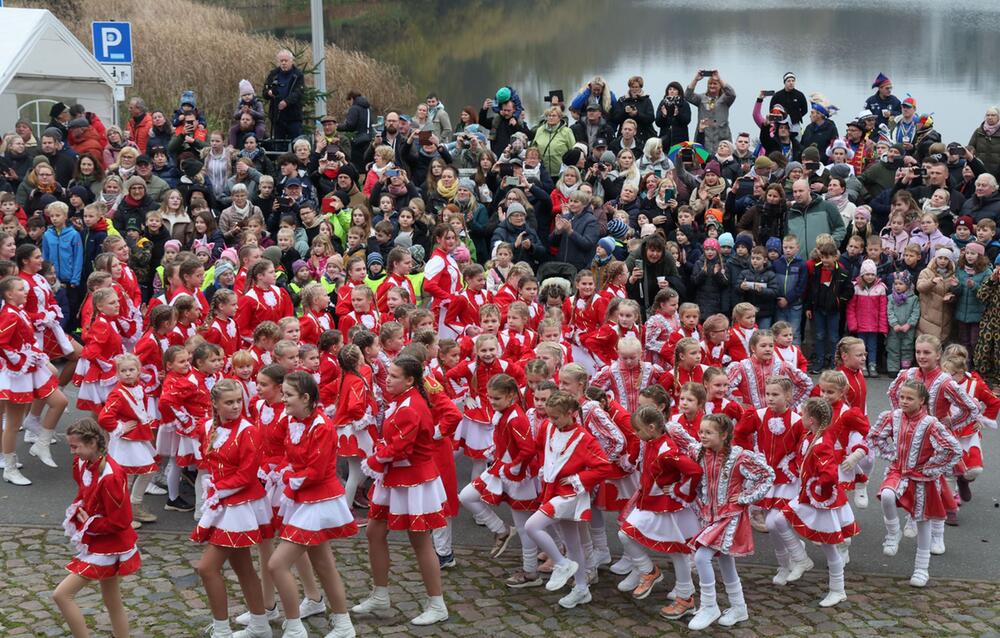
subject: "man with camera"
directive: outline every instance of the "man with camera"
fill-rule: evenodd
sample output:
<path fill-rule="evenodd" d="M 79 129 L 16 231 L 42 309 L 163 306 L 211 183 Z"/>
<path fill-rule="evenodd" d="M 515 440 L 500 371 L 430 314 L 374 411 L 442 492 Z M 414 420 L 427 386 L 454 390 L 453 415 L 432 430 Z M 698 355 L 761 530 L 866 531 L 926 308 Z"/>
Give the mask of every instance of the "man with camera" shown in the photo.
<path fill-rule="evenodd" d="M 944 189 L 950 193 L 949 214 L 943 214 L 939 216 L 939 230 L 948 237 L 954 232 L 955 221 L 960 213 L 965 202 L 965 198 L 961 192 L 951 186 L 948 181 L 949 175 L 948 167 L 944 159 L 939 156 L 932 156 L 925 159 L 921 166 L 910 166 L 897 170 L 893 193 L 903 189 L 908 190 L 917 202 L 922 205 L 938 189 Z"/>
<path fill-rule="evenodd" d="M 185 153 L 197 156 L 206 145 L 208 135 L 206 127 L 198 122 L 197 117 L 194 112 L 189 112 L 181 117 L 180 125 L 176 127 L 173 137 L 168 145 L 167 150 L 170 155 L 175 158 Z"/>
<path fill-rule="evenodd" d="M 520 118 L 515 116 L 515 103 L 511 98 L 500 104 L 497 112 L 493 111 L 493 99 L 487 98 L 484 102 L 483 107 L 479 113 L 479 124 L 484 128 L 490 131 L 489 136 L 491 149 L 498 158 L 510 143 L 513 134 L 519 132 L 529 136 L 530 132 L 523 120 L 524 114 L 523 109 L 520 114 Z"/>
<path fill-rule="evenodd" d="M 285 48 L 276 53 L 277 66 L 269 72 L 264 84 L 265 90 L 265 97 L 269 102 L 269 115 L 272 125 L 272 137 L 279 139 L 293 139 L 301 135 L 303 114 L 302 113 L 305 82 L 303 73 L 293 63 L 293 54 Z"/>

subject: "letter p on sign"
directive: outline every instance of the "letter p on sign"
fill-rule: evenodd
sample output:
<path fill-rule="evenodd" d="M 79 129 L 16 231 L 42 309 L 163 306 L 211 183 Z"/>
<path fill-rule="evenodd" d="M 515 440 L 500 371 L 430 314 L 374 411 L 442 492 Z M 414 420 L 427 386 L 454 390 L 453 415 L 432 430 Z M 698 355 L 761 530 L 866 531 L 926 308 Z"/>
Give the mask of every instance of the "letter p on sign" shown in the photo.
<path fill-rule="evenodd" d="M 102 63 L 124 63 L 128 64 L 133 63 L 131 33 L 131 25 L 127 22 L 92 22 L 93 50 L 96 60 Z"/>

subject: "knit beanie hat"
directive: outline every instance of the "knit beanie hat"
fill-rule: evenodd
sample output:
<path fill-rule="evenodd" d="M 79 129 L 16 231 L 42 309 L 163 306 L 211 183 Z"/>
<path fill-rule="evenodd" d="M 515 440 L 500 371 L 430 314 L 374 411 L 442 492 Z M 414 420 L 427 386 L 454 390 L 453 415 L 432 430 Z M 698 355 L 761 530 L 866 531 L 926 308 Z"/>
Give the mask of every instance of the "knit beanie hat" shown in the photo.
<path fill-rule="evenodd" d="M 855 213 L 856 216 L 860 216 L 866 221 L 871 221 L 872 212 L 870 206 L 866 205 L 861 205 L 856 208 Z"/>
<path fill-rule="evenodd" d="M 131 177 L 124 183 L 124 189 L 127 193 L 133 186 L 141 186 L 145 189 L 147 188 L 147 184 L 143 178 L 136 175 Z"/>
<path fill-rule="evenodd" d="M 576 166 L 583 156 L 583 152 L 580 149 L 572 148 L 564 153 L 561 159 L 562 164 L 566 166 Z"/>
<path fill-rule="evenodd" d="M 384 261 L 382 256 L 380 252 L 375 251 L 368 254 L 366 260 L 366 266 L 370 269 L 374 263 L 375 264 L 384 265 Z"/>
<path fill-rule="evenodd" d="M 262 251 L 262 257 L 270 262 L 277 268 L 281 266 L 282 264 L 281 260 L 282 254 L 281 248 L 277 246 L 271 246 Z"/>
<path fill-rule="evenodd" d="M 597 241 L 597 246 L 603 248 L 608 255 L 611 255 L 615 249 L 616 244 L 613 238 L 608 236 L 606 236 Z"/>
<path fill-rule="evenodd" d="M 227 248 L 220 253 L 220 259 L 226 260 L 234 266 L 238 264 L 239 260 L 237 251 L 233 248 Z"/>
<path fill-rule="evenodd" d="M 713 238 L 709 238 L 704 241 L 703 245 L 704 249 L 713 249 L 717 251 L 721 249 L 719 242 Z"/>
<path fill-rule="evenodd" d="M 68 109 L 67 105 L 62 102 L 57 102 L 50 107 L 49 114 L 50 118 L 54 119 L 60 116 L 64 112 Z"/>
<path fill-rule="evenodd" d="M 949 259 L 954 259 L 953 253 L 949 248 L 945 247 L 941 247 L 936 250 L 935 254 L 935 258 L 941 257 L 945 257 Z"/>
<path fill-rule="evenodd" d="M 808 161 L 817 162 L 820 160 L 820 154 L 818 149 L 814 146 L 810 146 L 803 150 L 801 155 L 803 163 Z"/>
<path fill-rule="evenodd" d="M 765 246 L 768 252 L 774 251 L 781 253 L 782 249 L 781 240 L 777 237 L 771 237 L 767 239 Z"/>
<path fill-rule="evenodd" d="M 746 234 L 740 233 L 735 239 L 735 245 L 738 246 L 742 245 L 746 247 L 748 251 L 752 250 L 753 246 L 753 241 L 752 237 Z"/>
<path fill-rule="evenodd" d="M 510 100 L 512 96 L 511 89 L 506 86 L 498 88 L 495 96 L 497 105 L 502 104 Z"/>
<path fill-rule="evenodd" d="M 475 181 L 467 177 L 459 179 L 458 188 L 466 190 L 475 194 L 476 190 L 476 186 Z"/>
<path fill-rule="evenodd" d="M 865 259 L 862 263 L 860 270 L 860 275 L 863 276 L 870 274 L 877 274 L 877 269 L 876 265 L 874 261 L 870 259 Z"/>
<path fill-rule="evenodd" d="M 733 248 L 735 245 L 733 235 L 727 232 L 722 234 L 718 237 L 718 241 L 721 247 L 727 247 Z"/>
<path fill-rule="evenodd" d="M 246 79 L 241 79 L 239 82 L 239 94 L 240 96 L 248 94 L 256 94 L 250 81 Z"/>
<path fill-rule="evenodd" d="M 964 250 L 968 253 L 979 255 L 985 255 L 985 247 L 981 244 L 977 242 L 970 242 L 965 246 Z"/>
<path fill-rule="evenodd" d="M 308 268 L 308 263 L 304 260 L 300 259 L 293 262 L 292 267 L 292 275 L 296 274 L 300 269 L 304 268 Z"/>
<path fill-rule="evenodd" d="M 227 261 L 222 260 L 217 262 L 214 266 L 213 277 L 214 277 L 214 281 L 217 285 L 222 274 L 234 272 L 234 266 Z"/>
<path fill-rule="evenodd" d="M 460 244 L 452 252 L 452 256 L 459 264 L 471 261 L 471 254 L 467 246 Z"/>
<path fill-rule="evenodd" d="M 196 101 L 195 92 L 192 90 L 186 90 L 182 93 L 179 106 L 182 107 L 186 104 L 190 105 L 192 108 L 196 108 Z"/>
<path fill-rule="evenodd" d="M 164 249 L 173 249 L 179 253 L 182 249 L 182 243 L 178 240 L 172 239 L 164 242 Z"/>
<path fill-rule="evenodd" d="M 607 231 L 610 236 L 616 239 L 622 239 L 627 235 L 628 227 L 626 223 L 621 220 L 616 218 L 611 218 L 607 224 Z"/>

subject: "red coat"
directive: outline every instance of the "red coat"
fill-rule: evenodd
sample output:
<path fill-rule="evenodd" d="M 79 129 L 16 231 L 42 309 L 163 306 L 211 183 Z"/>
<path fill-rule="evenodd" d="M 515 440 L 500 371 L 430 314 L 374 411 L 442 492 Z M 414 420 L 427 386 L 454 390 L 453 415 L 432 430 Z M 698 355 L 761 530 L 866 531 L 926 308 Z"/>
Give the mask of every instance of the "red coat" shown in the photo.
<path fill-rule="evenodd" d="M 240 336 L 247 345 L 252 341 L 252 334 L 257 325 L 264 321 L 279 322 L 281 318 L 288 316 L 295 316 L 294 307 L 288 292 L 276 286 L 272 286 L 268 289 L 263 289 L 253 285 L 245 294 L 239 297 L 237 313 L 235 318 Z"/>
<path fill-rule="evenodd" d="M 775 484 L 779 485 L 791 483 L 797 478 L 799 461 L 798 455 L 801 440 L 805 434 L 801 417 L 790 409 L 781 414 L 777 414 L 770 408 L 747 410 L 736 426 L 733 441 L 735 445 L 761 453 L 775 473 Z"/>
<path fill-rule="evenodd" d="M 853 333 L 873 333 L 888 334 L 887 303 L 886 284 L 877 278 L 875 284 L 869 288 L 863 288 L 857 282 L 854 287 L 854 294 L 848 302 L 846 310 L 846 328 Z"/>
<path fill-rule="evenodd" d="M 280 402 L 269 404 L 261 398 L 255 398 L 252 404 L 252 416 L 260 436 L 260 445 L 261 449 L 260 466 L 266 471 L 285 465 L 285 441 L 288 429 L 288 418 L 284 410 L 284 404 Z"/>
<path fill-rule="evenodd" d="M 502 359 L 496 359 L 490 364 L 485 364 L 477 359 L 473 361 L 462 361 L 446 373 L 446 378 L 457 383 L 463 383 L 470 388 L 465 407 L 465 416 L 469 419 L 483 423 L 489 423 L 493 415 L 493 410 L 487 398 L 486 387 L 491 378 L 499 374 L 507 374 L 513 377 L 521 388 L 526 382 L 523 372 L 520 367 L 515 364 Z"/>
<path fill-rule="evenodd" d="M 245 418 L 241 417 L 233 421 L 210 426 L 202 446 L 203 468 L 210 475 L 212 489 L 205 496 L 212 500 L 213 495 L 219 499 L 219 503 L 224 506 L 236 505 L 260 499 L 265 496 L 265 489 L 258 477 L 262 454 L 261 434 L 257 427 Z"/>
<path fill-rule="evenodd" d="M 141 380 L 148 394 L 158 395 L 164 373 L 163 353 L 170 346 L 168 337 L 159 337 L 150 329 L 141 336 L 134 347 L 134 353 L 141 361 Z"/>
<path fill-rule="evenodd" d="M 584 492 L 588 492 L 611 475 L 613 468 L 602 448 L 591 434 L 579 427 L 573 428 L 564 446 L 560 447 L 556 446 L 556 434 L 559 430 L 550 423 L 546 422 L 539 432 L 536 444 L 540 457 L 539 477 L 541 485 L 540 503 L 544 503 L 558 496 L 569 497 L 577 494 L 577 486 L 563 483 L 563 479 L 575 477 Z"/>
<path fill-rule="evenodd" d="M 730 329 L 728 338 L 725 349 L 731 361 L 741 361 L 750 357 L 750 350 L 749 341 L 753 334 L 757 330 L 756 326 L 749 329 L 745 329 L 738 326 L 733 326 Z"/>
<path fill-rule="evenodd" d="M 316 315 L 312 310 L 304 312 L 299 318 L 300 328 L 300 342 L 304 344 L 318 345 L 320 335 L 324 332 L 333 329 L 333 320 L 329 313 L 324 311 Z"/>
<path fill-rule="evenodd" d="M 664 434 L 658 438 L 646 442 L 642 461 L 639 488 L 635 497 L 635 507 L 646 511 L 659 512 L 675 512 L 689 505 L 695 499 L 695 487 L 699 482 L 703 473 L 702 467 L 677 447 L 669 435 Z"/>
<path fill-rule="evenodd" d="M 630 335 L 638 338 L 641 344 L 644 338 L 641 325 L 635 325 L 629 329 L 624 329 L 616 323 L 612 322 L 603 324 L 598 330 L 587 334 L 583 338 L 583 346 L 589 349 L 596 360 L 603 366 L 608 365 L 618 358 L 617 347 L 620 339 Z"/>
<path fill-rule="evenodd" d="M 75 375 L 74 383 L 107 381 L 116 377 L 115 358 L 124 353 L 122 339 L 114 322 L 104 315 L 99 315 L 91 324 L 88 340 L 81 353 L 80 359 L 90 363 L 84 375 Z"/>
<path fill-rule="evenodd" d="M 439 477 L 439 471 L 434 461 L 435 450 L 438 446 L 434 440 L 434 420 L 429 406 L 417 388 L 411 388 L 400 395 L 393 397 L 386 407 L 382 431 L 382 439 L 376 446 L 374 453 L 365 460 L 372 472 L 383 474 L 383 484 L 386 488 L 412 486 L 435 480 Z"/>
<path fill-rule="evenodd" d="M 130 141 L 134 142 L 141 153 L 144 154 L 148 153 L 147 145 L 150 132 L 153 126 L 152 122 L 151 113 L 145 112 L 137 124 L 132 116 L 127 119 L 126 128 Z M 179 135 L 183 133 L 183 127 L 179 127 L 175 130 L 175 134 Z"/>
<path fill-rule="evenodd" d="M 286 417 L 288 429 L 284 444 L 289 470 L 283 477 L 286 484 L 285 495 L 296 503 L 311 503 L 333 499 L 345 493 L 336 472 L 337 458 L 337 437 L 336 430 L 327 417 L 318 408 L 308 418 L 301 420 L 290 416 Z"/>
<path fill-rule="evenodd" d="M 523 409 L 515 403 L 503 412 L 494 414 L 493 442 L 494 446 L 493 454 L 494 462 L 487 471 L 494 476 L 515 481 L 520 481 L 534 475 L 537 470 L 536 442 L 531 433 L 531 428 Z"/>
<path fill-rule="evenodd" d="M 378 287 L 376 291 L 376 303 L 377 307 L 380 312 L 388 312 L 388 301 L 387 297 L 389 290 L 395 287 L 402 287 L 408 290 L 409 294 L 409 303 L 416 304 L 416 295 L 412 283 L 409 278 L 405 276 L 401 276 L 389 273 Z"/>
<path fill-rule="evenodd" d="M 236 351 L 240 349 L 242 343 L 235 320 L 231 319 L 224 320 L 221 318 L 215 318 L 207 329 L 203 332 L 203 336 L 207 342 L 212 343 L 221 347 L 224 353 L 224 359 L 228 361 Z"/>
<path fill-rule="evenodd" d="M 137 426 L 130 431 L 122 435 L 122 439 L 133 441 L 154 441 L 154 436 L 152 427 L 156 425 L 156 421 L 151 420 L 146 412 L 144 404 L 144 387 L 140 384 L 130 387 L 119 381 L 109 394 L 107 400 L 98 415 L 98 422 L 107 432 L 111 433 L 128 421 L 137 421 Z"/>
<path fill-rule="evenodd" d="M 132 511 L 127 482 L 127 476 L 119 465 L 108 456 L 87 464 L 78 458 L 73 460 L 73 477 L 78 486 L 78 491 L 64 523 L 66 531 L 75 533 L 85 528 L 81 541 L 88 553 L 107 554 L 124 553 L 134 548 L 138 537 L 132 526 Z M 90 517 L 86 524 L 80 523 L 75 516 L 78 509 L 83 509 Z"/>

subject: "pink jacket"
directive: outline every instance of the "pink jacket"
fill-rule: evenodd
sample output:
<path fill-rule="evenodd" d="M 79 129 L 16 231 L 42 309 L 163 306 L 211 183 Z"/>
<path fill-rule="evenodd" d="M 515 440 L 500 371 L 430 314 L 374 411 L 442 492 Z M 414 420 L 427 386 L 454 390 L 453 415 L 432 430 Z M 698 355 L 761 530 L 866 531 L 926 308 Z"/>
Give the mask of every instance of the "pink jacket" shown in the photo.
<path fill-rule="evenodd" d="M 866 289 L 856 282 L 854 289 L 854 295 L 847 304 L 847 330 L 854 333 L 888 333 L 887 306 L 887 288 L 881 280 L 876 280 L 874 285 Z"/>

